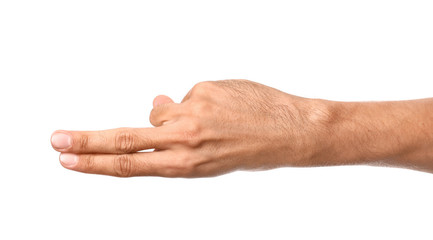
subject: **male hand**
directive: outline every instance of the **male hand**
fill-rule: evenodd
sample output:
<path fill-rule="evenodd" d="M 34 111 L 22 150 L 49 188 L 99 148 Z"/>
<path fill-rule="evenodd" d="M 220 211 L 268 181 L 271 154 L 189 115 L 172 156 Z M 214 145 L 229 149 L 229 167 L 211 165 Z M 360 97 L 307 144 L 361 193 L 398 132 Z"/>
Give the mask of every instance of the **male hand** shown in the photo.
<path fill-rule="evenodd" d="M 123 177 L 140 176 L 187 177 L 202 177 L 215 176 L 237 170 L 253 170 L 268 169 L 283 166 L 305 166 L 318 164 L 312 162 L 317 152 L 318 139 L 324 139 L 324 126 L 329 117 L 325 105 L 319 101 L 293 96 L 272 88 L 246 80 L 204 81 L 195 85 L 180 103 L 174 103 L 169 97 L 159 96 L 155 98 L 149 120 L 155 128 L 123 128 L 100 131 L 71 131 L 59 130 L 53 133 L 51 140 L 53 148 L 61 153 L 60 158 L 61 163 L 65 168 L 86 173 L 103 174 Z M 155 149 L 151 152 L 140 152 L 140 150 Z"/>
<path fill-rule="evenodd" d="M 124 128 L 101 131 L 56 131 L 51 139 L 54 148 L 61 152 L 60 161 L 65 168 L 82 172 L 111 175 L 121 177 L 140 176 L 189 177 L 215 176 L 237 170 L 257 170 L 288 166 L 319 166 L 361 164 L 401 167 L 419 170 L 433 173 L 433 99 L 385 102 L 339 102 L 297 97 L 260 84 L 245 80 L 204 81 L 194 86 L 181 103 L 175 103 L 167 96 L 157 96 L 149 120 L 155 128 Z M 139 152 L 152 148 L 154 152 Z"/>

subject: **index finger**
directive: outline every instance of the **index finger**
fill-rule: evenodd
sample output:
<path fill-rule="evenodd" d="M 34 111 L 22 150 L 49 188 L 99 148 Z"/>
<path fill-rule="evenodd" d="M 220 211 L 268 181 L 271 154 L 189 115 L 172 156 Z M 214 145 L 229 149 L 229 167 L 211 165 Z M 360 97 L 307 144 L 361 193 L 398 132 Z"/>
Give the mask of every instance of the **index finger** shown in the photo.
<path fill-rule="evenodd" d="M 163 149 L 169 141 L 169 135 L 162 126 L 157 128 L 121 128 L 98 131 L 71 131 L 59 130 L 54 132 L 51 137 L 51 143 L 54 149 L 60 152 L 81 153 L 129 153 L 154 148 Z"/>

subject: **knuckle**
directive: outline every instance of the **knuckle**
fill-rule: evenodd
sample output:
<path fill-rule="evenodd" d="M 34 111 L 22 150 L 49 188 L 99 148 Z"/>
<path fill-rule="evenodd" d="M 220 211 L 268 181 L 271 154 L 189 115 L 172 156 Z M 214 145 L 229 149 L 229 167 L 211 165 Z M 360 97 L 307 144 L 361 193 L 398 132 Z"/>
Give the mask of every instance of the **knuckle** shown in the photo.
<path fill-rule="evenodd" d="M 191 95 L 207 95 L 210 91 L 213 85 L 214 84 L 210 81 L 202 81 L 204 82 L 200 82 L 196 84 L 195 84 L 191 90 Z"/>
<path fill-rule="evenodd" d="M 185 177 L 183 178 L 192 177 L 196 175 L 196 173 L 197 165 L 192 157 L 190 157 L 190 154 L 183 154 L 172 160 L 171 168 L 170 166 L 166 171 L 166 175 L 170 177 Z"/>
<path fill-rule="evenodd" d="M 188 166 L 184 166 L 184 167 L 180 169 L 180 171 L 179 176 L 185 178 L 190 178 L 195 176 L 195 172 L 193 167 Z"/>
<path fill-rule="evenodd" d="M 87 150 L 89 145 L 89 136 L 84 134 L 78 137 L 78 146 L 80 150 Z"/>
<path fill-rule="evenodd" d="M 201 101 L 193 101 L 189 104 L 191 113 L 195 116 L 203 116 L 203 114 L 210 112 L 211 112 L 212 108 L 212 106 L 208 101 L 204 100 L 199 100 Z"/>
<path fill-rule="evenodd" d="M 176 170 L 178 169 L 172 168 L 166 168 L 166 170 L 165 168 L 161 174 L 161 176 L 165 177 L 172 178 L 180 177 L 180 173 Z"/>
<path fill-rule="evenodd" d="M 157 126 L 159 121 L 157 121 L 158 117 L 157 119 L 158 116 L 157 111 L 154 107 L 151 111 L 149 118 L 150 123 L 155 126 Z"/>
<path fill-rule="evenodd" d="M 155 126 L 159 126 L 162 125 L 163 122 L 166 121 L 175 115 L 174 111 L 170 107 L 169 105 L 165 104 L 166 105 L 161 105 L 156 107 L 152 109 L 149 118 L 150 122 Z"/>
<path fill-rule="evenodd" d="M 125 153 L 134 151 L 135 144 L 136 140 L 136 137 L 130 130 L 122 129 L 117 133 L 116 132 L 115 141 L 115 150 L 119 152 L 125 152 Z"/>
<path fill-rule="evenodd" d="M 181 143 L 185 145 L 193 148 L 198 147 L 202 143 L 201 128 L 200 123 L 196 120 L 191 119 L 188 122 L 184 127 L 182 131 L 181 138 Z"/>
<path fill-rule="evenodd" d="M 95 166 L 94 157 L 91 155 L 81 155 L 79 158 L 80 167 L 83 171 L 88 172 L 93 172 L 95 170 Z"/>
<path fill-rule="evenodd" d="M 114 159 L 113 167 L 114 173 L 115 176 L 120 177 L 128 177 L 132 176 L 134 167 L 133 164 L 133 160 L 131 156 L 124 154 L 120 155 L 117 155 Z"/>

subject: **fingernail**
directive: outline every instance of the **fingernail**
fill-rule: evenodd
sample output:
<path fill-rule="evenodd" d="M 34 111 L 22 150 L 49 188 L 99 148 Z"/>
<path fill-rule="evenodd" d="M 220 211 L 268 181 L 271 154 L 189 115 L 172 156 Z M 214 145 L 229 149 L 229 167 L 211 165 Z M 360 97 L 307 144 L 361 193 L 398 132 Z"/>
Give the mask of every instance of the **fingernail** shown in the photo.
<path fill-rule="evenodd" d="M 78 161 L 78 156 L 74 154 L 68 153 L 62 153 L 60 156 L 60 160 L 64 166 L 71 167 L 76 165 Z"/>
<path fill-rule="evenodd" d="M 70 147 L 71 145 L 71 138 L 68 134 L 62 133 L 54 133 L 51 138 L 52 145 L 56 148 L 59 149 L 66 149 Z"/>

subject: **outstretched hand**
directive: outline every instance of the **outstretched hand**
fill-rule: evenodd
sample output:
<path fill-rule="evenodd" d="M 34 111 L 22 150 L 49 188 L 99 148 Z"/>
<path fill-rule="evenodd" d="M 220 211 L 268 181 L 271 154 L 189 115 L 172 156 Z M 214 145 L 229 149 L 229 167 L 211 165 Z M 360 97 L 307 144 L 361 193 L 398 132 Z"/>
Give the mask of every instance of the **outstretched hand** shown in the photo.
<path fill-rule="evenodd" d="M 313 100 L 297 97 L 257 83 L 245 80 L 204 81 L 195 85 L 180 103 L 175 103 L 167 96 L 159 96 L 154 99 L 150 120 L 154 128 L 122 128 L 99 131 L 71 131 L 59 130 L 54 132 L 51 138 L 53 148 L 61 153 L 60 162 L 65 168 L 86 173 L 102 174 L 123 177 L 140 176 L 187 177 L 198 177 L 215 176 L 237 170 L 258 170 L 293 165 L 307 165 L 313 154 L 314 135 L 311 130 L 318 127 L 317 123 L 325 116 Z M 149 153 L 141 150 L 155 149 Z"/>

